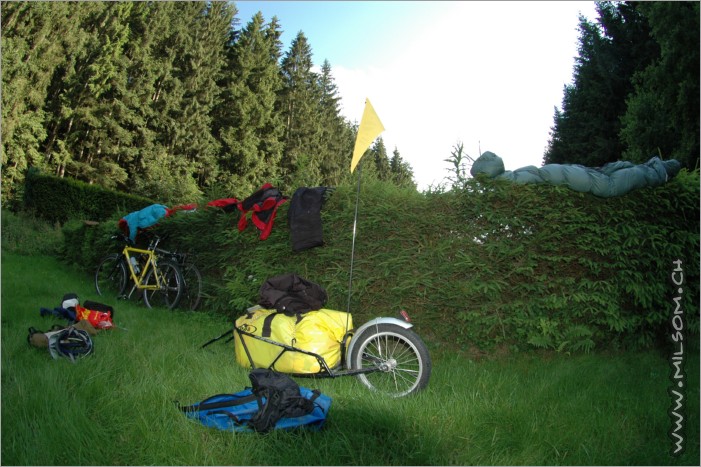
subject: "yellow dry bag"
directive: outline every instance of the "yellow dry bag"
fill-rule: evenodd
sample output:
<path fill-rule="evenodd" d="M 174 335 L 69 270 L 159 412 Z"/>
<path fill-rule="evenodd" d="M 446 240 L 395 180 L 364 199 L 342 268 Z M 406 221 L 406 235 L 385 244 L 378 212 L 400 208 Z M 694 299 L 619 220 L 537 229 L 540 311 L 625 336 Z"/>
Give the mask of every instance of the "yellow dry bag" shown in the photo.
<path fill-rule="evenodd" d="M 317 373 L 322 369 L 314 356 L 292 351 L 287 351 L 282 347 L 239 333 L 237 329 L 309 352 L 316 354 L 322 357 L 329 368 L 335 368 L 341 361 L 341 349 L 346 333 L 353 327 L 351 315 L 345 312 L 327 309 L 316 310 L 293 316 L 288 316 L 275 310 L 258 308 L 237 319 L 234 335 L 236 362 L 247 368 L 251 367 L 250 356 L 256 368 L 266 368 L 271 367 L 278 372 L 304 374 Z"/>

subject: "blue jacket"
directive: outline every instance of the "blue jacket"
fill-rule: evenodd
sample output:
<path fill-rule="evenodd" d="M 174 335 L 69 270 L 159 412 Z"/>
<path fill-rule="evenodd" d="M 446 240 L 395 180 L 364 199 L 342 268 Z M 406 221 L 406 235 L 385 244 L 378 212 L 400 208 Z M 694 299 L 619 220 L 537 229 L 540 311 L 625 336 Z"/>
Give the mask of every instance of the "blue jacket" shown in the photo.
<path fill-rule="evenodd" d="M 127 224 L 129 231 L 129 237 L 132 241 L 136 241 L 137 229 L 141 228 L 143 229 L 156 224 L 159 220 L 167 215 L 168 208 L 166 206 L 159 204 L 153 204 L 142 209 L 131 213 L 122 218 Z"/>

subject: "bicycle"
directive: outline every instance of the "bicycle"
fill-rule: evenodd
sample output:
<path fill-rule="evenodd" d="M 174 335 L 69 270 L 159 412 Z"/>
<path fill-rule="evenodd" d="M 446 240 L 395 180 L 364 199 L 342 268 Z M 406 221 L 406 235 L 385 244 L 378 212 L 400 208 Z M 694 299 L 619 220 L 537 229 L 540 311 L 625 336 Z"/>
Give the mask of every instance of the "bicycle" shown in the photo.
<path fill-rule="evenodd" d="M 179 266 L 182 274 L 183 284 L 183 292 L 177 307 L 181 309 L 192 311 L 196 310 L 201 302 L 203 285 L 201 273 L 195 264 L 191 259 L 191 255 L 187 253 L 171 252 L 157 248 L 156 250 L 159 254 L 176 262 Z"/>
<path fill-rule="evenodd" d="M 143 291 L 142 298 L 147 307 L 160 306 L 171 309 L 177 306 L 185 289 L 183 275 L 179 263 L 169 257 L 164 253 L 172 254 L 157 248 L 160 238 L 154 234 L 146 249 L 137 248 L 129 238 L 121 234 L 116 234 L 110 238 L 125 243 L 122 253 L 112 253 L 102 258 L 98 264 L 94 278 L 95 288 L 98 295 L 118 298 L 129 299 L 136 290 Z M 125 293 L 130 279 L 133 284 L 128 294 Z"/>

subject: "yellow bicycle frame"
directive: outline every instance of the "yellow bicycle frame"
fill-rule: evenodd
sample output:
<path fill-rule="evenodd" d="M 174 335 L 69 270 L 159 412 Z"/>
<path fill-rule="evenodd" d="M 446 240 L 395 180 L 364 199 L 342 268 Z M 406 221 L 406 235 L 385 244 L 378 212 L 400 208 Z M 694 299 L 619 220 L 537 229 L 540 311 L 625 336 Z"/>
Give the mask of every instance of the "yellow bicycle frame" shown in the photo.
<path fill-rule="evenodd" d="M 138 289 L 155 290 L 159 290 L 161 287 L 161 282 L 156 265 L 156 256 L 154 251 L 125 246 L 122 253 L 126 257 L 126 261 L 129 269 L 132 280 Z M 131 254 L 142 254 L 148 256 L 147 260 L 138 276 L 134 270 L 131 260 Z M 143 281 L 148 271 L 152 267 L 154 271 L 155 283 L 153 284 L 144 284 Z"/>

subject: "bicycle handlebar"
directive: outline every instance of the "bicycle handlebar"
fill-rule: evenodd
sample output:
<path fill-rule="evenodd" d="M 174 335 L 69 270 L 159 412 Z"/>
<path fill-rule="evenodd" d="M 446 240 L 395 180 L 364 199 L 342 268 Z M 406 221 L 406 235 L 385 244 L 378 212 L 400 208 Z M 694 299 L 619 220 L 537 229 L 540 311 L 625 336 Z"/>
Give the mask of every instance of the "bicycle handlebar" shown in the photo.
<path fill-rule="evenodd" d="M 111 239 L 120 241 L 132 247 L 135 245 L 135 242 L 131 240 L 131 238 L 121 233 L 116 234 L 111 236 Z M 158 235 L 152 234 L 152 239 L 151 239 L 147 248 L 149 250 L 156 250 L 157 246 L 161 239 Z"/>
<path fill-rule="evenodd" d="M 133 246 L 134 242 L 127 236 L 123 234 L 119 233 L 115 234 L 110 237 L 112 240 L 116 240 L 120 242 L 126 243 L 131 246 Z"/>

